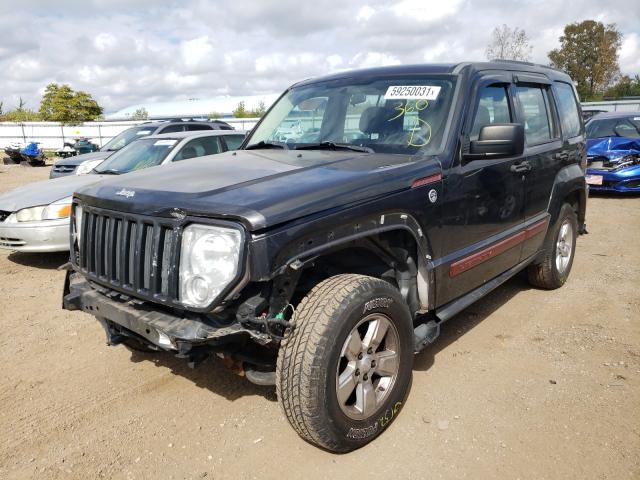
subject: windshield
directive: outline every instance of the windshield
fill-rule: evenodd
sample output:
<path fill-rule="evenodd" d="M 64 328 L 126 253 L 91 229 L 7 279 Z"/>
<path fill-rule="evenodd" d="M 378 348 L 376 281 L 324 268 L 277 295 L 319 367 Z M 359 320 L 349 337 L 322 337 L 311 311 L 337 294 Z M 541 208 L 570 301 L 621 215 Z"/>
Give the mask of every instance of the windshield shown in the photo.
<path fill-rule="evenodd" d="M 593 119 L 588 122 L 585 127 L 587 138 L 616 137 L 625 137 L 636 138 L 640 137 L 640 114 L 635 116 L 611 118 Z"/>
<path fill-rule="evenodd" d="M 400 77 L 371 78 L 364 81 L 349 78 L 316 83 L 292 88 L 277 102 L 253 132 L 246 148 L 299 148 L 312 149 L 316 146 L 336 148 L 365 147 L 360 150 L 398 154 L 412 154 L 418 152 L 430 154 L 440 153 L 453 96 L 455 77 L 447 76 L 408 76 Z"/>
<path fill-rule="evenodd" d="M 167 139 L 149 138 L 139 140 L 118 151 L 104 161 L 93 170 L 97 173 L 121 174 L 158 165 L 164 160 L 177 143 L 178 139 Z"/>
<path fill-rule="evenodd" d="M 127 129 L 122 132 L 105 144 L 101 149 L 101 151 L 116 151 L 136 140 L 152 134 L 154 130 L 154 128 L 147 126 L 142 126 L 140 127 L 135 127 Z"/>

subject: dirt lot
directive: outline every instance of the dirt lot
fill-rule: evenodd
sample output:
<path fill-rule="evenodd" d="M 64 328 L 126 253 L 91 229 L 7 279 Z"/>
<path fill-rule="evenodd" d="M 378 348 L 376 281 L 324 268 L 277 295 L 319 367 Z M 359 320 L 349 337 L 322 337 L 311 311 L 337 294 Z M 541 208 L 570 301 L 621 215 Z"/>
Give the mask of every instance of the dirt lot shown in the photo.
<path fill-rule="evenodd" d="M 416 357 L 411 395 L 398 420 L 376 441 L 359 451 L 340 456 L 318 450 L 299 439 L 283 418 L 272 389 L 256 387 L 226 370 L 216 359 L 193 371 L 173 356 L 132 354 L 123 347 L 105 347 L 103 331 L 90 315 L 60 309 L 63 273 L 55 268 L 66 261 L 65 255 L 29 255 L 0 252 L 0 479 L 47 478 L 231 478 L 236 479 L 269 478 L 406 478 L 619 479 L 640 477 L 640 198 L 591 198 L 588 209 L 589 235 L 580 237 L 573 271 L 567 286 L 551 293 L 530 288 L 522 277 L 515 278 L 447 323 L 437 344 Z M 47 177 L 49 169 L 0 166 L 0 191 Z"/>

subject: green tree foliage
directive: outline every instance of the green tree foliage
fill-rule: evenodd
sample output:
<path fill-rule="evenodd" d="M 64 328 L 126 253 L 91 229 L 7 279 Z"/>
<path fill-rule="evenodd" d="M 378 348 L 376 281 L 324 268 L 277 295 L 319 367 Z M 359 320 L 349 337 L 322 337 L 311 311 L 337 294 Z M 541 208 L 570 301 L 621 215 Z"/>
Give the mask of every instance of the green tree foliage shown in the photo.
<path fill-rule="evenodd" d="M 254 117 L 262 117 L 266 112 L 266 107 L 264 102 L 260 101 L 257 108 L 252 112 Z"/>
<path fill-rule="evenodd" d="M 240 101 L 237 106 L 232 112 L 233 116 L 236 118 L 251 118 L 260 117 L 265 114 L 266 110 L 265 104 L 261 101 L 256 109 L 252 110 L 247 110 L 246 106 L 244 101 Z"/>
<path fill-rule="evenodd" d="M 560 38 L 560 48 L 552 50 L 548 54 L 552 66 L 568 73 L 577 84 L 577 89 L 582 100 L 587 100 L 601 95 L 619 73 L 618 56 L 618 50 L 621 44 L 621 35 L 614 24 L 606 25 L 589 19 L 582 22 L 573 23 L 565 26 L 564 33 Z"/>
<path fill-rule="evenodd" d="M 131 120 L 148 120 L 148 116 L 149 116 L 147 111 L 146 108 L 142 107 L 138 109 L 130 116 Z"/>
<path fill-rule="evenodd" d="M 39 113 L 34 111 L 26 108 L 26 102 L 20 96 L 19 102 L 15 109 L 7 112 L 3 114 L 0 112 L 0 121 L 20 122 L 31 121 L 36 121 L 40 120 Z"/>
<path fill-rule="evenodd" d="M 210 112 L 208 115 L 208 119 L 210 120 L 214 120 L 222 118 L 224 116 L 220 113 L 215 111 L 214 112 Z"/>
<path fill-rule="evenodd" d="M 607 89 L 604 93 L 604 98 L 638 97 L 640 97 L 640 75 L 636 75 L 632 78 L 626 75 L 620 78 L 616 83 Z"/>
<path fill-rule="evenodd" d="M 248 111 L 246 110 L 245 103 L 244 101 L 240 101 L 237 106 L 232 112 L 233 116 L 236 118 L 246 118 L 250 116 Z"/>
<path fill-rule="evenodd" d="M 56 121 L 66 123 L 79 123 L 94 120 L 102 114 L 103 110 L 91 96 L 90 94 L 80 91 L 75 91 L 67 84 L 59 85 L 55 83 L 51 83 L 46 87 L 39 110 L 42 120 L 49 121 Z"/>

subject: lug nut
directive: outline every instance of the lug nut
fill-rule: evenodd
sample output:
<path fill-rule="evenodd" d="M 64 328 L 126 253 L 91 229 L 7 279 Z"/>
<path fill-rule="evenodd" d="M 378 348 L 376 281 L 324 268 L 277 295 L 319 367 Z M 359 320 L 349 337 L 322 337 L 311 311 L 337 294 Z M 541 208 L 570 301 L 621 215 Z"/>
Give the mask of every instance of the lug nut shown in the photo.
<path fill-rule="evenodd" d="M 370 346 L 367 351 L 368 354 L 372 354 L 373 352 L 373 350 Z"/>
<path fill-rule="evenodd" d="M 359 376 L 360 375 L 360 371 L 361 370 L 357 369 L 355 371 L 355 376 Z"/>
<path fill-rule="evenodd" d="M 368 380 L 368 375 L 366 374 L 363 375 L 363 380 L 366 381 Z"/>
<path fill-rule="evenodd" d="M 363 356 L 362 352 L 361 351 L 358 355 L 358 360 L 362 360 Z"/>
<path fill-rule="evenodd" d="M 371 366 L 373 369 L 376 365 L 376 362 L 374 361 L 371 362 Z"/>

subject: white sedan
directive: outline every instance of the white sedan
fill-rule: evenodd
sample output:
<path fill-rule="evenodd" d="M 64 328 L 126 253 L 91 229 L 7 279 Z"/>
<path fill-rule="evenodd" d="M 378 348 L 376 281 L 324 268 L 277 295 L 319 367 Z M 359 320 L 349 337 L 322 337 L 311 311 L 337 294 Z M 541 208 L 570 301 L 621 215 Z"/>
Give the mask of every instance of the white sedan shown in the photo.
<path fill-rule="evenodd" d="M 25 252 L 52 252 L 69 250 L 69 220 L 72 196 L 76 190 L 99 181 L 107 175 L 117 175 L 174 162 L 221 153 L 228 150 L 236 150 L 245 138 L 245 132 L 234 130 L 200 130 L 202 131 L 181 132 L 149 136 L 135 142 L 116 152 L 98 165 L 87 175 L 76 175 L 42 181 L 24 186 L 0 195 L 0 248 Z"/>

